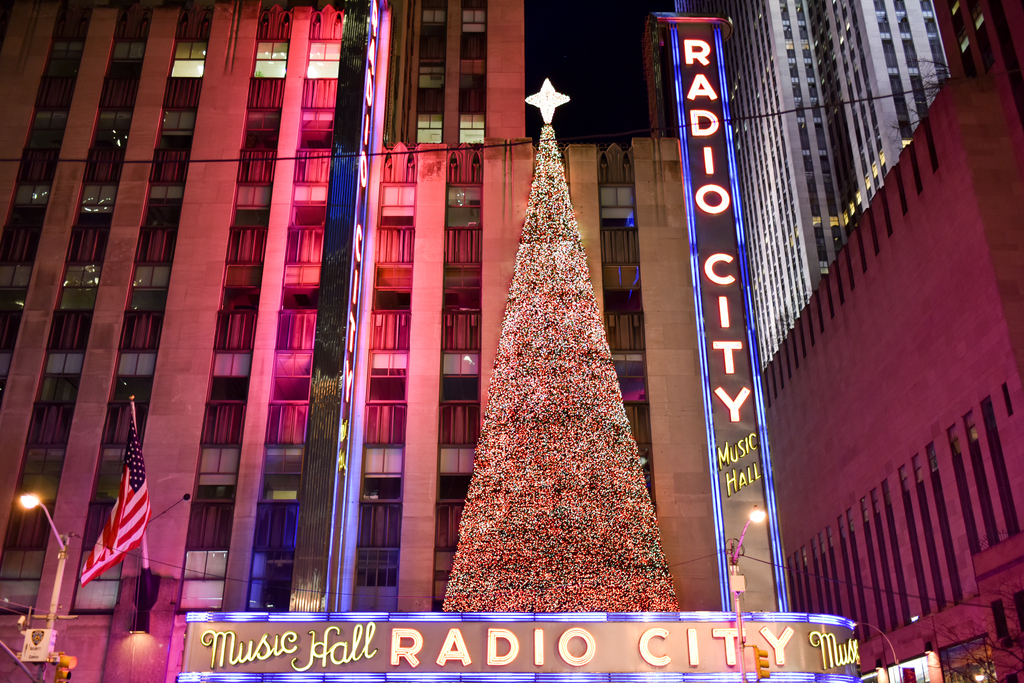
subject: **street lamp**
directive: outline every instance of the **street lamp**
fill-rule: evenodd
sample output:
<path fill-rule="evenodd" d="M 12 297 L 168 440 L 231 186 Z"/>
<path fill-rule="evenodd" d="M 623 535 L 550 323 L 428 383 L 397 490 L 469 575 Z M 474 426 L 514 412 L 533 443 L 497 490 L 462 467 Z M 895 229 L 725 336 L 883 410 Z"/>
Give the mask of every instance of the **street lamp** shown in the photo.
<path fill-rule="evenodd" d="M 60 535 L 46 506 L 42 504 L 39 498 L 33 494 L 27 493 L 20 496 L 20 502 L 25 509 L 33 509 L 37 507 L 41 507 L 59 544 L 58 564 L 55 583 L 53 588 L 50 607 L 47 616 L 47 629 L 53 629 L 57 618 L 56 612 L 58 608 L 61 588 L 67 557 L 67 538 Z"/>
<path fill-rule="evenodd" d="M 746 533 L 751 523 L 762 523 L 766 518 L 766 513 L 755 505 L 751 511 L 734 549 L 727 546 L 726 551 L 729 555 L 730 565 L 730 574 L 729 579 L 730 591 L 734 597 L 734 601 L 737 625 L 737 639 L 739 643 L 739 656 L 741 675 L 741 683 L 746 683 L 745 652 L 745 636 L 743 630 L 740 596 L 745 590 L 745 577 L 739 573 L 738 561 L 740 556 L 743 541 Z"/>

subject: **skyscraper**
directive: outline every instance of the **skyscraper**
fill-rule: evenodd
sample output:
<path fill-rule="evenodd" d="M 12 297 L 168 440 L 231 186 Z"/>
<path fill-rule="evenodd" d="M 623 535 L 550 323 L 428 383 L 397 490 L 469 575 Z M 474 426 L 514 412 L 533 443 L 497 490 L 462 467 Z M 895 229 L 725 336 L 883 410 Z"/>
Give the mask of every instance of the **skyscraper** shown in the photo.
<path fill-rule="evenodd" d="M 677 0 L 679 12 L 723 12 L 734 21 L 735 36 L 725 46 L 733 102 L 735 139 L 741 178 L 742 201 L 750 238 L 749 251 L 762 360 L 770 358 L 842 245 L 927 108 L 945 77 L 945 60 L 931 1 L 927 0 L 756 0 Z"/>

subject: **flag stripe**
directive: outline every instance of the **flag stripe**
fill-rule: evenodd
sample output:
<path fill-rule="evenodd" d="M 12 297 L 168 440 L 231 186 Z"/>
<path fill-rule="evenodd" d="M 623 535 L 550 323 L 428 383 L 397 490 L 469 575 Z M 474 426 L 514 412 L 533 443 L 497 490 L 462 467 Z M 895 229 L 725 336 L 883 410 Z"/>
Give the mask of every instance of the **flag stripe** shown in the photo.
<path fill-rule="evenodd" d="M 151 515 L 151 509 L 142 450 L 138 435 L 135 414 L 133 406 L 121 483 L 118 498 L 99 538 L 82 571 L 81 584 L 85 585 L 123 560 L 126 553 L 137 548 L 140 544 Z"/>

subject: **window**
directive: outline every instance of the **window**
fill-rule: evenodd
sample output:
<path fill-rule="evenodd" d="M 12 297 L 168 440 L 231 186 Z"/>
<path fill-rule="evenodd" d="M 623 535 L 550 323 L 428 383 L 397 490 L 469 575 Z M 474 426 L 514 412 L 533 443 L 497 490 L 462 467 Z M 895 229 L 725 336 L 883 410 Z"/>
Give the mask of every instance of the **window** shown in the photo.
<path fill-rule="evenodd" d="M 48 202 L 51 186 L 48 184 L 22 184 L 18 186 L 15 198 L 15 205 L 22 206 L 45 206 Z"/>
<path fill-rule="evenodd" d="M 330 149 L 333 132 L 333 110 L 305 110 L 302 114 L 302 130 L 300 134 L 300 149 Z"/>
<path fill-rule="evenodd" d="M 214 401 L 244 401 L 247 397 L 251 358 L 251 353 L 216 353 L 214 357 L 213 376 L 211 382 L 210 399 Z"/>
<path fill-rule="evenodd" d="M 174 59 L 171 74 L 171 78 L 198 78 L 203 76 L 205 58 L 208 44 L 204 41 L 187 42 L 179 41 L 175 47 Z"/>
<path fill-rule="evenodd" d="M 415 186 L 409 185 L 385 185 L 383 188 L 381 204 L 381 226 L 390 228 L 401 227 L 411 227 L 414 223 Z M 389 262 L 406 262 L 406 258 L 399 260 L 392 260 Z M 410 257 L 407 261 L 412 262 Z"/>
<path fill-rule="evenodd" d="M 397 587 L 397 580 L 399 557 L 399 550 L 385 550 L 359 549 L 356 586 L 363 587 Z"/>
<path fill-rule="evenodd" d="M 137 265 L 133 279 L 133 287 L 129 306 L 130 310 L 147 311 L 161 311 L 166 307 L 167 289 L 169 285 L 171 266 L 167 265 Z"/>
<path fill-rule="evenodd" d="M 143 59 L 145 52 L 146 45 L 145 41 L 118 41 L 114 43 L 113 56 L 113 60 L 124 60 L 139 61 Z"/>
<path fill-rule="evenodd" d="M 252 110 L 247 113 L 245 149 L 264 149 L 277 150 L 280 125 L 280 110 Z"/>
<path fill-rule="evenodd" d="M 404 401 L 406 394 L 407 354 L 389 353 L 374 353 L 372 357 L 371 375 L 369 385 L 369 401 Z"/>
<path fill-rule="evenodd" d="M 445 402 L 468 401 L 479 401 L 479 353 L 447 353 L 443 355 L 442 368 L 442 393 L 441 400 Z"/>
<path fill-rule="evenodd" d="M 485 32 L 486 28 L 486 10 L 478 9 L 464 9 L 462 13 L 463 33 L 479 32 Z"/>
<path fill-rule="evenodd" d="M 248 609 L 270 611 L 285 611 L 289 606 L 296 531 L 297 527 L 298 506 L 294 504 L 262 504 L 258 506 L 253 548 L 253 556 Z"/>
<path fill-rule="evenodd" d="M 341 43 L 333 42 L 310 42 L 309 61 L 307 69 L 307 78 L 311 79 L 330 78 L 338 79 Z"/>
<path fill-rule="evenodd" d="M 288 42 L 267 42 L 259 41 L 257 45 L 256 60 L 254 70 L 254 78 L 284 78 L 286 74 L 288 51 Z"/>
<path fill-rule="evenodd" d="M 146 45 L 145 41 L 115 41 L 112 56 L 112 60 L 108 68 L 107 77 L 113 79 L 140 79 Z"/>
<path fill-rule="evenodd" d="M 113 210 L 118 186 L 114 184 L 101 185 L 97 184 L 86 184 L 83 189 L 79 222 L 93 224 L 101 221 L 88 220 L 97 214 L 107 214 L 105 223 L 109 223 L 110 219 L 109 215 Z"/>
<path fill-rule="evenodd" d="M 74 610 L 79 611 L 112 611 L 116 605 L 119 591 L 122 563 L 118 563 L 102 574 L 96 577 L 86 586 L 77 586 L 74 601 Z M 83 548 L 92 548 L 99 538 L 112 507 L 112 503 L 103 502 L 90 504 L 82 542 Z M 89 556 L 89 552 L 82 552 L 79 576 Z"/>
<path fill-rule="evenodd" d="M 309 397 L 312 367 L 312 353 L 304 352 L 285 352 L 277 354 L 275 362 L 275 374 L 272 401 L 308 401 Z"/>
<path fill-rule="evenodd" d="M 374 310 L 409 310 L 411 303 L 412 266 L 378 266 L 376 272 Z"/>
<path fill-rule="evenodd" d="M 602 186 L 600 190 L 601 212 L 601 227 L 634 227 L 635 223 L 633 203 L 633 187 L 616 187 Z"/>
<path fill-rule="evenodd" d="M 621 312 L 640 311 L 642 307 L 640 293 L 640 271 L 638 266 L 603 266 L 603 279 L 605 310 L 609 312 Z"/>
<path fill-rule="evenodd" d="M 481 143 L 484 141 L 485 127 L 485 114 L 460 114 L 460 143 Z"/>
<path fill-rule="evenodd" d="M 117 111 L 107 110 L 99 113 L 96 129 L 94 147 L 109 149 L 125 149 L 132 118 L 132 110 Z"/>
<path fill-rule="evenodd" d="M 263 483 L 263 492 L 262 496 L 264 500 L 293 500 L 298 498 L 301 475 L 303 452 L 303 446 L 279 446 L 275 447 L 267 447 L 265 455 Z"/>
<path fill-rule="evenodd" d="M 121 447 L 109 447 L 101 449 L 95 491 L 93 496 L 94 500 L 114 502 L 118 497 L 120 486 L 120 482 L 123 472 L 123 464 L 125 448 Z M 88 549 L 87 543 L 82 546 Z"/>
<path fill-rule="evenodd" d="M 39 401 L 66 402 L 75 402 L 84 358 L 84 352 L 61 352 L 48 353 L 44 376 L 39 395 Z"/>
<path fill-rule="evenodd" d="M 235 489 L 237 481 L 240 448 L 235 447 L 204 447 L 201 451 L 198 482 L 196 498 L 202 500 L 233 499 L 235 495 Z"/>
<path fill-rule="evenodd" d="M 0 266 L 0 288 L 28 288 L 32 270 L 32 264 L 6 264 Z"/>
<path fill-rule="evenodd" d="M 368 447 L 365 451 L 364 460 L 364 475 L 362 496 L 364 500 L 397 500 L 401 498 L 401 492 L 403 456 L 403 448 Z"/>
<path fill-rule="evenodd" d="M 100 276 L 101 264 L 88 264 L 90 265 L 69 266 L 67 267 L 59 306 L 61 310 L 90 310 L 94 307 Z"/>
<path fill-rule="evenodd" d="M 481 271 L 480 266 L 450 266 L 445 268 L 444 281 L 444 307 L 448 310 L 479 310 L 481 299 Z"/>
<path fill-rule="evenodd" d="M 67 110 L 42 110 L 36 112 L 30 139 L 28 147 L 34 149 L 60 149 L 68 115 Z"/>
<path fill-rule="evenodd" d="M 228 551 L 223 550 L 186 551 L 185 571 L 179 608 L 186 609 L 215 610 L 220 609 L 223 593 Z"/>
<path fill-rule="evenodd" d="M 65 454 L 65 448 L 27 448 L 22 474 L 20 490 L 33 492 L 43 501 L 52 501 L 56 500 Z"/>
<path fill-rule="evenodd" d="M 442 139 L 443 114 L 417 114 L 417 143 L 440 143 Z"/>
<path fill-rule="evenodd" d="M 49 66 L 46 75 L 50 77 L 65 78 L 74 78 L 77 74 L 85 42 L 79 41 L 55 41 L 51 50 Z"/>
<path fill-rule="evenodd" d="M 445 69 L 443 65 L 437 65 L 421 64 L 419 70 L 419 88 L 437 89 L 443 88 L 445 77 Z"/>
<path fill-rule="evenodd" d="M 641 402 L 647 400 L 645 388 L 644 367 L 644 354 L 624 353 L 616 353 L 612 355 L 621 390 L 623 401 L 637 401 Z"/>
<path fill-rule="evenodd" d="M 159 185 L 153 184 L 150 189 L 145 226 L 175 226 L 179 224 L 184 188 L 184 184 L 168 185 Z"/>
<path fill-rule="evenodd" d="M 121 353 L 118 366 L 118 376 L 152 376 L 155 370 L 156 352 L 152 351 L 144 352 L 138 352 L 130 351 Z"/>
<path fill-rule="evenodd" d="M 444 24 L 446 21 L 446 9 L 423 9 L 422 22 L 425 24 Z"/>
<path fill-rule="evenodd" d="M 196 110 L 192 109 L 185 110 L 165 110 L 163 115 L 160 148 L 190 149 L 196 121 Z"/>
<path fill-rule="evenodd" d="M 474 447 L 442 447 L 440 451 L 439 462 L 440 477 L 439 482 L 439 500 L 462 500 L 466 497 L 473 469 L 474 455 Z"/>
<path fill-rule="evenodd" d="M 234 224 L 240 226 L 268 226 L 269 220 L 271 185 L 239 185 L 238 190 Z"/>
<path fill-rule="evenodd" d="M 458 187 L 448 187 L 446 227 L 475 227 L 480 225 L 482 188 L 478 186 Z"/>

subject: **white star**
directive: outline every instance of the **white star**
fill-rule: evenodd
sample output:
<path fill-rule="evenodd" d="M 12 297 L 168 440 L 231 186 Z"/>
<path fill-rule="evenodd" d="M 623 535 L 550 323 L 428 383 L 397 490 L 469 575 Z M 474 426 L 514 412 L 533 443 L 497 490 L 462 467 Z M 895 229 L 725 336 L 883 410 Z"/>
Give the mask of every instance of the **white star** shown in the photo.
<path fill-rule="evenodd" d="M 540 109 L 545 124 L 550 124 L 556 107 L 570 101 L 569 97 L 563 94 L 556 92 L 549 79 L 545 79 L 542 87 L 539 93 L 532 95 L 525 99 L 527 103 L 537 107 Z"/>

